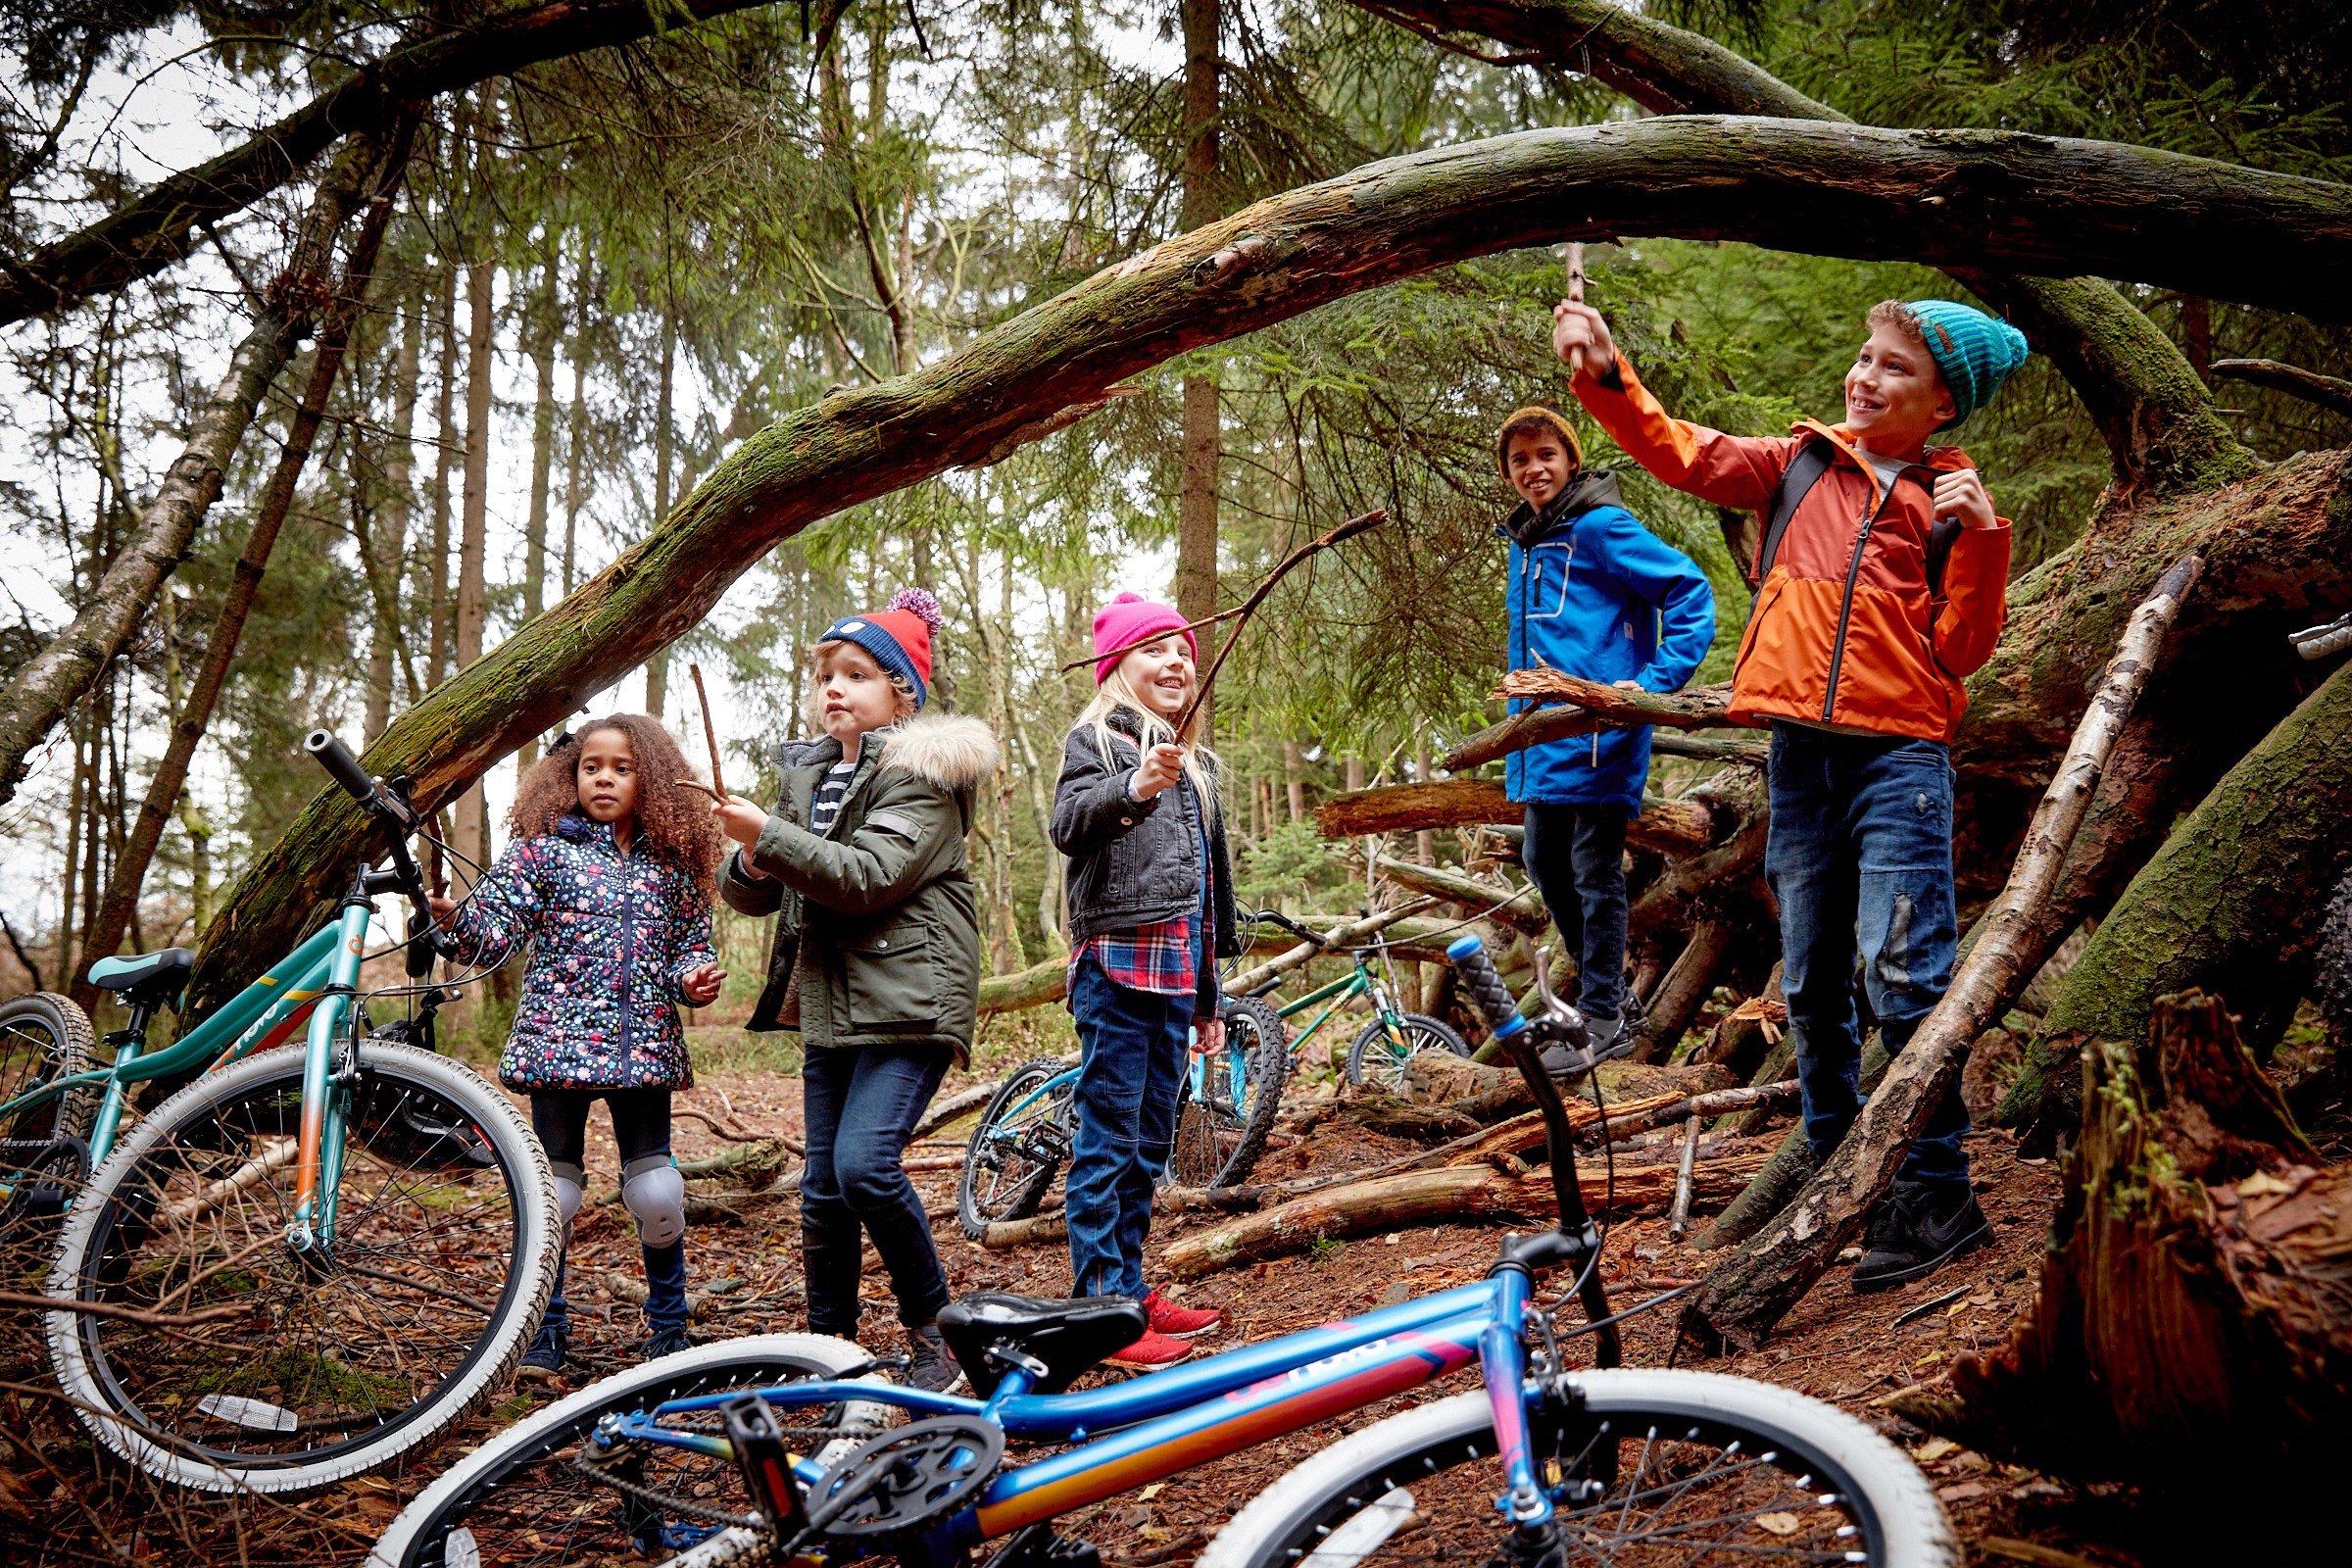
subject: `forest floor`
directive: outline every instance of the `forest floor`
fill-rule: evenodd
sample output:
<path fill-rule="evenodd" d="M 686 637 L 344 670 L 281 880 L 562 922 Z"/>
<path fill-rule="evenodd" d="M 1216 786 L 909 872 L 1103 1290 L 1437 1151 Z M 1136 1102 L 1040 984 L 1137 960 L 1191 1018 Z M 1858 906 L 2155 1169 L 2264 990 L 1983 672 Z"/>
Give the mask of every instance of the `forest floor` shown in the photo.
<path fill-rule="evenodd" d="M 12 1312 L 0 1345 L 0 1562 L 31 1563 L 360 1563 L 373 1535 L 451 1454 L 594 1376 L 626 1365 L 643 1329 L 629 1287 L 642 1281 L 632 1229 L 612 1203 L 614 1154 L 601 1114 L 590 1127 L 591 1199 L 576 1228 L 570 1277 L 574 1369 L 562 1384 L 518 1383 L 419 1463 L 287 1504 L 195 1498 L 102 1461 L 42 1387 L 53 1388 L 30 1322 Z M 2033 1298 L 2046 1225 L 2058 1200 L 2059 1166 L 2019 1157 L 2005 1133 L 1971 1138 L 1981 1196 L 1998 1242 L 1910 1289 L 1859 1297 L 1836 1276 L 1822 1283 L 1764 1348 L 1709 1368 L 1786 1385 L 1848 1409 L 1901 1444 L 1931 1477 L 1975 1561 L 2065 1563 L 2053 1550 L 2116 1568 L 2166 1561 L 2161 1543 L 2145 1539 L 2130 1487 L 2078 1484 L 2003 1465 L 1914 1429 L 1885 1408 L 1885 1399 L 1964 1352 L 1997 1343 Z M 1493 1261 L 1502 1226 L 1443 1226 L 1320 1245 L 1315 1251 L 1215 1274 L 1168 1294 L 1226 1312 L 1225 1332 L 1200 1344 L 1206 1354 L 1480 1278 Z M 1284 1469 L 1393 1408 L 1377 1405 L 1328 1429 L 1306 1430 L 1071 1516 L 1062 1528 L 1096 1542 L 1112 1568 L 1186 1567 L 1222 1521 Z M 705 1340 L 804 1328 L 796 1202 L 788 1197 L 745 1204 L 736 1223 L 697 1223 L 690 1236 L 691 1288 L 710 1298 L 693 1332 Z M 1068 1259 L 1060 1242 L 993 1253 L 963 1240 L 955 1222 L 955 1171 L 917 1174 L 954 1293 L 994 1288 L 1051 1297 L 1069 1291 Z M 1629 1220 L 1609 1230 L 1602 1271 L 1620 1308 L 1701 1276 L 1711 1257 L 1689 1243 L 1672 1243 L 1663 1216 Z M 800 1131 L 799 1078 L 774 1071 L 709 1070 L 678 1103 L 769 1134 Z M 1329 1122 L 1264 1158 L 1259 1179 L 1374 1165 L 1417 1147 Z M 863 1287 L 868 1348 L 887 1356 L 904 1348 L 887 1283 L 870 1251 Z M 1663 1365 L 1673 1340 L 1670 1306 L 1625 1324 L 1626 1364 Z M 680 1118 L 674 1143 L 681 1161 L 717 1152 L 727 1142 L 699 1121 Z M 1154 1225 L 1152 1255 L 1218 1215 L 1164 1216 Z M 1399 1401 L 1447 1396 L 1476 1386 L 1473 1368 Z M 966 1122 L 912 1155 L 959 1149 Z M 954 1074 L 942 1094 L 979 1080 Z"/>

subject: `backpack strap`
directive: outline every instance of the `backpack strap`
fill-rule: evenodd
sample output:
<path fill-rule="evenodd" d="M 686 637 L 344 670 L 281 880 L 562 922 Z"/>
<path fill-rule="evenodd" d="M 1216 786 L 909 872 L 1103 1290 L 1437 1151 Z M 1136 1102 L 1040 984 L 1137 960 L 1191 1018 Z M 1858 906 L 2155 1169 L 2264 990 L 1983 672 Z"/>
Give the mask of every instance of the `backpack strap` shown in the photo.
<path fill-rule="evenodd" d="M 1944 571 L 1950 554 L 1963 526 L 1955 515 L 1936 517 L 1932 524 L 1926 549 L 1926 577 L 1932 596 L 1941 598 Z"/>
<path fill-rule="evenodd" d="M 1757 561 L 1756 587 L 1759 591 L 1772 569 L 1782 540 L 1788 523 L 1810 490 L 1831 467 L 1833 453 L 1829 442 L 1815 438 L 1806 442 L 1786 469 L 1774 493 Z"/>

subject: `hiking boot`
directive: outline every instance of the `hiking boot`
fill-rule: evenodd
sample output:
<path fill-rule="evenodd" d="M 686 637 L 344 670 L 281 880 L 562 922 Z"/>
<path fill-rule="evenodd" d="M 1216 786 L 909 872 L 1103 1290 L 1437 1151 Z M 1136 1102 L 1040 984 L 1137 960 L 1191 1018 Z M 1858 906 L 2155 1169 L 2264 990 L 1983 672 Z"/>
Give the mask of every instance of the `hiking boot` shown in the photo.
<path fill-rule="evenodd" d="M 965 1386 L 965 1373 L 945 1343 L 937 1324 L 933 1322 L 908 1331 L 909 1355 L 904 1381 L 910 1387 L 937 1394 L 954 1394 Z"/>
<path fill-rule="evenodd" d="M 1139 1341 L 1104 1358 L 1110 1364 L 1142 1371 L 1152 1371 L 1181 1362 L 1191 1354 L 1194 1348 L 1189 1342 L 1149 1328 Z"/>
<path fill-rule="evenodd" d="M 1992 1241 L 1992 1227 L 1966 1184 L 1929 1189 L 1898 1185 L 1875 1216 L 1866 1235 L 1864 1254 L 1851 1271 L 1852 1288 L 1859 1294 L 1881 1291 L 1924 1277 L 1950 1260 Z"/>
<path fill-rule="evenodd" d="M 691 1339 L 683 1327 L 655 1330 L 639 1348 L 638 1353 L 640 1361 L 650 1361 L 694 1348 L 696 1342 Z"/>
<path fill-rule="evenodd" d="M 1554 1078 L 1564 1078 L 1584 1072 L 1592 1064 L 1602 1060 L 1625 1037 L 1626 1020 L 1623 1016 L 1611 1017 L 1587 1015 L 1584 1019 L 1588 1045 L 1582 1054 L 1574 1053 L 1564 1044 L 1555 1044 L 1545 1048 L 1540 1058 L 1544 1070 Z"/>
<path fill-rule="evenodd" d="M 568 1329 L 550 1316 L 540 1327 L 530 1345 L 518 1361 L 516 1370 L 519 1377 L 537 1380 L 551 1380 L 561 1375 L 564 1368 L 568 1346 Z"/>
<path fill-rule="evenodd" d="M 1189 1340 L 1204 1334 L 1214 1334 L 1222 1329 L 1224 1321 L 1222 1311 L 1186 1307 L 1168 1299 L 1155 1287 L 1147 1293 L 1144 1301 L 1149 1313 L 1149 1330 L 1152 1333 L 1179 1340 Z"/>

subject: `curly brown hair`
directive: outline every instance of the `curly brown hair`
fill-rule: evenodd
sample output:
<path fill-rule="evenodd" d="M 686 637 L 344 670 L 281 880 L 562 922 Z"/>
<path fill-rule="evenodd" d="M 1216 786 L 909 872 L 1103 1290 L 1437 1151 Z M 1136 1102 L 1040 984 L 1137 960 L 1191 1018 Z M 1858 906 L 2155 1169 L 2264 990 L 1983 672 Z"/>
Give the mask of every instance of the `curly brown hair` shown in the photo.
<path fill-rule="evenodd" d="M 643 714 L 612 714 L 587 722 L 569 738 L 575 742 L 601 730 L 616 730 L 626 736 L 637 765 L 636 832 L 651 854 L 708 886 L 711 881 L 722 855 L 723 839 L 706 799 L 674 782 L 693 775 L 675 741 L 658 720 Z M 564 815 L 578 810 L 578 745 L 559 743 L 524 775 L 509 818 L 510 829 L 517 838 L 552 833 Z"/>

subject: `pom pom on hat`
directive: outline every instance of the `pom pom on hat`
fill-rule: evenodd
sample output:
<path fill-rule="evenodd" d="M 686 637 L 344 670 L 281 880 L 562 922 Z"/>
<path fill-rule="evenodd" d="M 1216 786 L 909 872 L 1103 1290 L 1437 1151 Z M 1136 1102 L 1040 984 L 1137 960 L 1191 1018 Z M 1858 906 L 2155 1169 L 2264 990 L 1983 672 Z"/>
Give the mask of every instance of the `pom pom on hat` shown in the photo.
<path fill-rule="evenodd" d="M 817 643 L 845 641 L 864 649 L 886 673 L 900 677 L 911 686 L 918 710 L 925 703 L 932 666 L 931 635 L 945 619 L 935 596 L 922 588 L 908 588 L 896 593 L 883 611 L 872 614 L 845 616 L 835 621 Z"/>
<path fill-rule="evenodd" d="M 1956 406 L 1954 416 L 1939 428 L 1951 428 L 1989 402 L 2006 378 L 2025 363 L 2031 350 L 2023 332 L 2009 323 L 1967 305 L 1945 300 L 1920 300 L 1907 306 Z"/>
<path fill-rule="evenodd" d="M 1170 605 L 1147 600 L 1133 592 L 1122 592 L 1096 613 L 1093 623 L 1093 639 L 1098 661 L 1096 665 L 1098 686 L 1107 679 L 1120 661 L 1114 656 L 1157 632 L 1181 632 L 1197 662 L 1199 655 L 1197 640 L 1184 615 Z"/>

